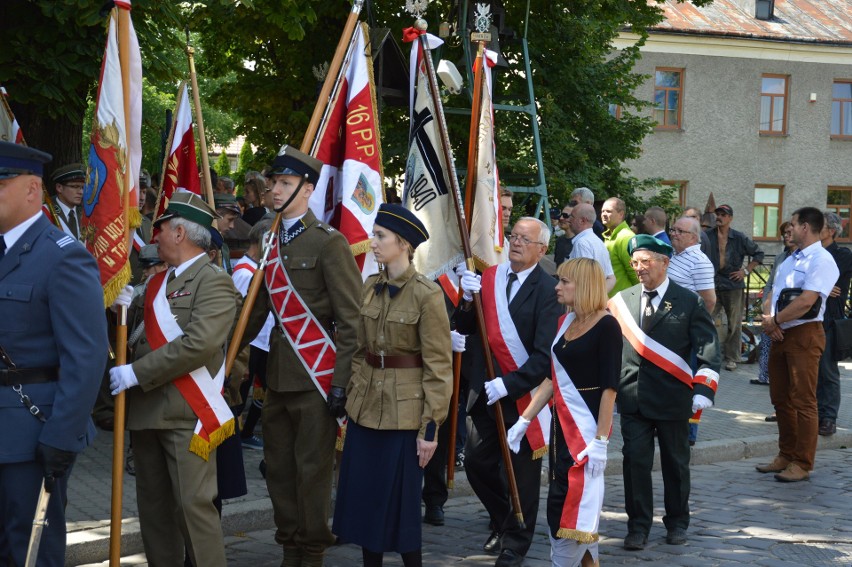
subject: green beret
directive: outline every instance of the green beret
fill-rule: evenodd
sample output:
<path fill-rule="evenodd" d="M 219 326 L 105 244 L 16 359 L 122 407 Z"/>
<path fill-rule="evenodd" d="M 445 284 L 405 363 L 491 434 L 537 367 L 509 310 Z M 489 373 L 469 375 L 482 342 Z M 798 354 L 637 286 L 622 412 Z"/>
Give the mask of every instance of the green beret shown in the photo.
<path fill-rule="evenodd" d="M 206 228 L 212 227 L 213 220 L 220 217 L 202 198 L 195 194 L 187 191 L 176 191 L 172 196 L 164 213 L 154 223 L 155 227 L 166 221 L 176 217 L 184 218 L 194 222 Z"/>
<path fill-rule="evenodd" d="M 673 253 L 673 248 L 668 244 L 652 236 L 644 234 L 638 234 L 631 238 L 628 243 L 628 253 L 632 256 L 633 252 L 637 250 L 646 250 L 664 255 L 670 258 Z"/>

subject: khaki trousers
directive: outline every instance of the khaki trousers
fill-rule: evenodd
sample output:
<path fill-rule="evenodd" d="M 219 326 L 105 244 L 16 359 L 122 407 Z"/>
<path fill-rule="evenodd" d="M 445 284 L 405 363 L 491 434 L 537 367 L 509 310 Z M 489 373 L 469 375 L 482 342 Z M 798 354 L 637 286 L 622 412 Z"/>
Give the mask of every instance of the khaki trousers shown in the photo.
<path fill-rule="evenodd" d="M 810 322 L 785 330 L 783 341 L 772 341 L 769 361 L 770 397 L 776 411 L 779 434 L 779 455 L 808 471 L 813 470 L 818 434 L 818 418 L 816 394 L 819 361 L 825 345 L 825 334 L 821 322 Z"/>

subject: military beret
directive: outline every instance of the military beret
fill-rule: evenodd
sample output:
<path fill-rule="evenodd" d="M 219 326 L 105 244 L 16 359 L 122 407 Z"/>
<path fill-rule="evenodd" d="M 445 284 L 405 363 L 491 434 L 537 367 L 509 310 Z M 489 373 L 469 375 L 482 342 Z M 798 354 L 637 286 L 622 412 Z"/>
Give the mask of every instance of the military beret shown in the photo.
<path fill-rule="evenodd" d="M 148 268 L 163 263 L 163 261 L 159 256 L 159 249 L 157 244 L 148 244 L 141 248 L 138 255 L 138 263 L 143 268 Z"/>
<path fill-rule="evenodd" d="M 49 154 L 30 147 L 3 141 L 0 141 L 0 179 L 4 179 L 14 177 L 25 174 L 30 174 L 39 176 L 43 176 L 43 165 L 51 161 L 53 157 Z"/>
<path fill-rule="evenodd" d="M 55 170 L 52 175 L 52 182 L 63 184 L 75 180 L 85 180 L 86 176 L 86 171 L 82 164 L 78 163 L 70 163 Z"/>
<path fill-rule="evenodd" d="M 632 255 L 635 250 L 646 250 L 664 255 L 670 258 L 673 253 L 673 248 L 668 244 L 650 235 L 644 234 L 638 234 L 631 238 L 628 243 L 628 254 Z"/>
<path fill-rule="evenodd" d="M 200 197 L 193 193 L 186 191 L 176 191 L 169 201 L 168 206 L 162 215 L 154 221 L 154 227 L 159 226 L 161 223 L 176 217 L 184 218 L 194 222 L 206 228 L 212 227 L 213 220 L 221 217 Z"/>
<path fill-rule="evenodd" d="M 397 204 L 385 204 L 380 205 L 374 224 L 381 226 L 390 230 L 409 242 L 414 249 L 428 239 L 429 235 L 427 230 L 420 220 L 409 210 L 402 206 Z"/>
<path fill-rule="evenodd" d="M 235 213 L 240 216 L 242 215 L 242 211 L 237 201 L 235 196 L 228 193 L 216 193 L 214 196 L 214 202 L 217 211 L 222 210 Z"/>
<path fill-rule="evenodd" d="M 319 160 L 298 150 L 290 145 L 286 145 L 281 148 L 279 153 L 274 159 L 266 176 L 271 177 L 277 175 L 292 175 L 302 177 L 306 177 L 308 182 L 314 184 L 318 182 L 323 163 Z"/>

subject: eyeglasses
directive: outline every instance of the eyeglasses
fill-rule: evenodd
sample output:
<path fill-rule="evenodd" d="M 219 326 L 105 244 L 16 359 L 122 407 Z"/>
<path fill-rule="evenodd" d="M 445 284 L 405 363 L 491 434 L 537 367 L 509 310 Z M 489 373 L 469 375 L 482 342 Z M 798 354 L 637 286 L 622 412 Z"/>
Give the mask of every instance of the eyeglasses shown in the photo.
<path fill-rule="evenodd" d="M 62 185 L 76 191 L 79 190 L 83 190 L 84 188 L 84 184 L 60 184 Z"/>
<path fill-rule="evenodd" d="M 525 246 L 532 244 L 536 244 L 543 245 L 543 243 L 537 242 L 532 241 L 527 238 L 523 236 L 512 233 L 508 237 L 509 241 L 513 243 L 520 243 Z"/>
<path fill-rule="evenodd" d="M 686 230 L 682 230 L 677 228 L 671 228 L 669 231 L 670 234 L 680 235 L 683 234 L 687 234 L 691 231 Z"/>
<path fill-rule="evenodd" d="M 560 214 L 559 218 L 564 219 L 570 219 L 572 215 L 569 213 L 564 213 L 564 212 Z"/>
<path fill-rule="evenodd" d="M 657 259 L 653 258 L 649 258 L 645 259 L 634 259 L 630 261 L 631 267 L 636 268 L 647 268 Z"/>

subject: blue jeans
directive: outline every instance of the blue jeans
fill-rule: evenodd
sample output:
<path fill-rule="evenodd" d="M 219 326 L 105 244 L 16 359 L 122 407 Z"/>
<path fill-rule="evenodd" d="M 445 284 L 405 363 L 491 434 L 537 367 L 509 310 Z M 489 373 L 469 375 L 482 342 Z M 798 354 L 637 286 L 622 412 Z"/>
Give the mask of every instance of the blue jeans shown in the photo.
<path fill-rule="evenodd" d="M 816 394 L 817 398 L 819 421 L 825 420 L 836 421 L 841 399 L 840 377 L 838 363 L 834 358 L 834 338 L 835 328 L 832 322 L 826 332 L 825 348 L 819 361 L 819 368 Z"/>

